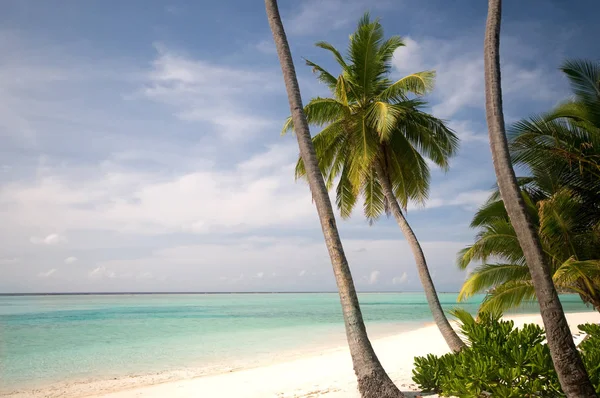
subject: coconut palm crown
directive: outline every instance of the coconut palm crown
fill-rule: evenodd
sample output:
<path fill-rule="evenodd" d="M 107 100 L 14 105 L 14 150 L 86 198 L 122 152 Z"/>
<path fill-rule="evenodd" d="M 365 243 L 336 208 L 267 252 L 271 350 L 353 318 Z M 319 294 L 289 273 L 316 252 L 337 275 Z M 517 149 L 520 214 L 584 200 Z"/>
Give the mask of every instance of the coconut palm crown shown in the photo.
<path fill-rule="evenodd" d="M 383 28 L 378 20 L 371 21 L 367 13 L 359 22 L 356 32 L 351 35 L 346 58 L 330 44 L 322 41 L 315 45 L 330 52 L 341 69 L 341 73 L 337 77 L 312 61 L 306 61 L 321 82 L 327 86 L 333 95 L 329 98 L 314 97 L 304 108 L 309 124 L 324 127 L 313 139 L 319 163 L 329 189 L 337 182 L 336 193 L 336 203 L 343 218 L 349 218 L 361 194 L 364 199 L 364 214 L 371 223 L 389 208 L 378 177 L 376 164 L 382 165 L 384 171 L 393 186 L 394 195 L 404 209 L 411 200 L 421 204 L 428 198 L 430 173 L 425 157 L 444 170 L 449 167 L 449 158 L 457 152 L 458 138 L 442 121 L 422 111 L 426 103 L 420 98 L 433 88 L 435 71 L 417 72 L 394 81 L 390 79 L 394 51 L 405 44 L 399 36 L 393 36 L 384 41 Z M 305 176 L 304 164 L 299 160 L 296 169 L 296 177 Z M 283 132 L 293 130 L 293 123 L 290 117 L 284 125 Z"/>

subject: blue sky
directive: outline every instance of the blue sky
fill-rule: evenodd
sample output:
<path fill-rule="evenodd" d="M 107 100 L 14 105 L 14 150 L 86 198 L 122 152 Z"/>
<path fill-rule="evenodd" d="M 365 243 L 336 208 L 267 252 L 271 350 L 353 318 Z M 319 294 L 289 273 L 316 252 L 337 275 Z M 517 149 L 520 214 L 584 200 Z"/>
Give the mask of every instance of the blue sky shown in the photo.
<path fill-rule="evenodd" d="M 293 181 L 293 169 L 297 154 L 295 138 L 278 134 L 289 110 L 278 63 L 261 1 L 78 1 L 4 0 L 0 6 L 0 240 L 0 292 L 72 291 L 290 291 L 335 290 L 335 283 L 306 183 Z M 439 291 L 456 291 L 466 276 L 454 266 L 456 252 L 471 241 L 475 232 L 467 228 L 474 210 L 484 201 L 494 181 L 484 119 L 482 40 L 487 5 L 482 1 L 426 1 L 306 0 L 279 1 L 305 101 L 326 92 L 303 63 L 306 57 L 337 72 L 329 55 L 312 44 L 324 39 L 343 49 L 359 17 L 367 10 L 381 18 L 387 35 L 399 34 L 407 44 L 395 54 L 393 76 L 434 68 L 438 73 L 436 89 L 429 99 L 432 113 L 448 121 L 463 141 L 449 173 L 434 170 L 430 198 L 426 208 L 409 208 L 408 217 L 422 243 Z M 557 68 L 566 57 L 597 58 L 597 45 L 592 38 L 600 37 L 597 1 L 512 1 L 505 1 L 501 51 L 505 110 L 507 123 L 547 109 L 569 96 L 567 83 Z M 370 228 L 358 211 L 351 220 L 338 222 L 357 287 L 364 291 L 412 291 L 421 289 L 410 252 L 393 220 L 382 219 Z"/>

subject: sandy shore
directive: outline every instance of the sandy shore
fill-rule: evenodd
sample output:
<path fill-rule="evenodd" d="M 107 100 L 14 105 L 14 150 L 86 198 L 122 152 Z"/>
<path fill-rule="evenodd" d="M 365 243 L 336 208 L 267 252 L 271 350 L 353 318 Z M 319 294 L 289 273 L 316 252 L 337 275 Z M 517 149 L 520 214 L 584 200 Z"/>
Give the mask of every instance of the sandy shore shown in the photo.
<path fill-rule="evenodd" d="M 12 397 L 59 397 L 130 398 L 136 397 L 153 398 L 215 397 L 258 398 L 272 397 L 283 398 L 299 397 L 358 398 L 355 379 L 348 349 L 343 347 L 323 351 L 319 354 L 251 369 L 235 370 L 225 373 L 175 381 L 167 381 L 150 378 L 136 380 L 135 384 L 125 385 L 121 382 L 113 385 L 109 382 L 73 385 L 61 390 L 41 391 L 8 395 Z M 392 336 L 373 340 L 374 347 L 383 365 L 390 376 L 408 397 L 419 396 L 412 380 L 412 372 L 413 358 L 431 353 L 440 355 L 448 351 L 446 344 L 434 324 L 416 330 L 408 331 Z M 566 314 L 574 334 L 578 334 L 577 325 L 589 322 L 600 323 L 600 314 L 594 312 Z M 540 315 L 519 315 L 510 317 L 517 326 L 527 323 L 542 324 Z"/>

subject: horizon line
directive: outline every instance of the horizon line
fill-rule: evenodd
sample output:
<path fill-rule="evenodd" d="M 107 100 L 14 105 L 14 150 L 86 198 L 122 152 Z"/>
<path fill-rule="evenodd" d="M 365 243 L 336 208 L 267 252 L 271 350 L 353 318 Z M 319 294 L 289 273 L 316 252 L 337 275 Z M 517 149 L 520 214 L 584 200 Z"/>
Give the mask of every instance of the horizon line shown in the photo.
<path fill-rule="evenodd" d="M 176 295 L 192 294 L 196 295 L 225 294 L 337 294 L 337 291 L 241 291 L 237 292 L 233 291 L 217 291 L 213 292 L 199 291 L 180 292 L 160 291 L 153 292 L 149 291 L 135 291 L 129 292 L 125 291 L 123 292 L 28 292 L 0 293 L 0 296 L 43 296 L 92 295 Z M 405 293 L 425 293 L 422 291 L 360 291 L 359 293 L 396 293 L 400 294 Z M 445 291 L 437 293 L 459 293 L 457 292 Z"/>

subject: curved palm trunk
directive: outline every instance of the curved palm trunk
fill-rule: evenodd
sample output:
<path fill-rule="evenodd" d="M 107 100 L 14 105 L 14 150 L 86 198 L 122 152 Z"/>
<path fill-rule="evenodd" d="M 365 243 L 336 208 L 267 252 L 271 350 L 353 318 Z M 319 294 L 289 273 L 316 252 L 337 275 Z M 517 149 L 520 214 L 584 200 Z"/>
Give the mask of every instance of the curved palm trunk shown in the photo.
<path fill-rule="evenodd" d="M 279 13 L 276 0 L 265 0 L 266 9 L 270 27 L 272 31 L 282 69 L 301 157 L 305 165 L 307 177 L 320 220 L 326 244 L 331 260 L 340 297 L 345 324 L 347 338 L 361 396 L 365 398 L 398 398 L 403 396 L 384 370 L 379 361 L 368 338 L 351 274 L 336 226 L 336 222 L 331 204 L 316 157 L 307 122 L 303 109 L 300 92 L 290 51 Z"/>
<path fill-rule="evenodd" d="M 426 261 L 423 251 L 417 238 L 404 216 L 393 192 L 392 185 L 382 165 L 377 162 L 376 170 L 379 180 L 382 186 L 385 197 L 390 206 L 391 211 L 407 241 L 413 253 L 415 259 L 420 280 L 424 290 L 430 310 L 437 325 L 441 333 L 451 350 L 457 352 L 464 348 L 465 344 L 458 336 L 450 324 L 444 313 L 438 298 Z"/>
<path fill-rule="evenodd" d="M 528 216 L 525 205 L 518 186 L 510 158 L 504 123 L 502 104 L 499 51 L 501 11 L 501 0 L 489 0 L 489 7 L 486 28 L 484 47 L 486 105 L 486 113 L 492 156 L 499 189 L 507 211 L 525 256 L 535 290 L 546 332 L 548 345 L 561 386 L 567 397 L 578 398 L 596 397 L 595 391 L 591 383 L 575 345 L 547 265 L 544 261 L 543 254 L 538 237 Z"/>

